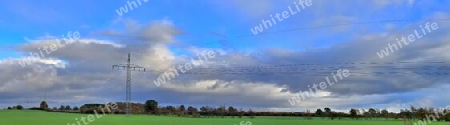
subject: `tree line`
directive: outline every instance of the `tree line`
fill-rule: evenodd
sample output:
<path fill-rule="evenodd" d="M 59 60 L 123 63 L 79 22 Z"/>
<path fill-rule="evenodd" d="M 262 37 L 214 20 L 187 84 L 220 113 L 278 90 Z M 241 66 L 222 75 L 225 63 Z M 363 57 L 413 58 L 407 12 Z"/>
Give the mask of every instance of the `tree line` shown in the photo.
<path fill-rule="evenodd" d="M 394 119 L 423 120 L 432 116 L 435 121 L 450 121 L 450 109 L 418 108 L 412 106 L 408 109 L 401 109 L 399 113 L 390 112 L 385 109 L 370 108 L 368 109 L 351 109 L 347 112 L 332 111 L 332 109 L 327 107 L 322 109 L 317 109 L 314 113 L 309 110 L 305 112 L 256 112 L 250 109 L 248 110 L 238 109 L 232 106 L 218 106 L 220 107 L 204 106 L 198 108 L 191 106 L 180 105 L 178 106 L 159 106 L 158 102 L 154 100 L 147 100 L 144 104 L 134 103 L 133 102 L 131 112 L 134 114 L 162 115 L 169 116 L 192 117 L 224 117 L 241 118 L 245 116 L 247 117 L 254 118 L 257 116 L 292 116 L 303 117 L 307 119 L 311 119 L 314 117 L 333 120 L 340 120 L 344 118 L 348 118 L 356 120 L 366 120 L 383 119 L 387 120 Z M 76 106 L 72 108 L 68 105 L 62 105 L 58 108 L 54 106 L 51 110 L 45 101 L 42 101 L 39 108 L 29 108 L 33 109 L 51 111 L 67 112 L 90 113 L 94 113 L 94 111 L 100 112 L 101 107 L 106 106 L 103 104 L 85 104 L 79 108 Z M 117 103 L 120 110 L 113 111 L 114 114 L 124 114 L 125 103 Z M 17 105 L 6 109 L 23 109 L 23 106 Z"/>

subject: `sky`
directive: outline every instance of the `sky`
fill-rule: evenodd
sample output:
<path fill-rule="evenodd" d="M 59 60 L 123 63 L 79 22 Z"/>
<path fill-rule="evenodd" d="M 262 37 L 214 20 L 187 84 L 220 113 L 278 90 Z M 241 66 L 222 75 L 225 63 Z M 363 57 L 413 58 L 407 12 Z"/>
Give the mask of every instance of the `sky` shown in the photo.
<path fill-rule="evenodd" d="M 132 63 L 145 67 L 149 71 L 165 71 L 170 67 L 188 63 L 204 51 L 213 51 L 217 55 L 194 69 L 221 66 L 307 64 L 323 64 L 337 67 L 347 62 L 376 62 L 377 66 L 353 65 L 361 68 L 357 70 L 349 69 L 351 73 L 374 71 L 390 72 L 393 67 L 406 66 L 395 62 L 415 62 L 414 66 L 419 68 L 407 70 L 420 72 L 431 66 L 444 68 L 450 57 L 445 51 L 450 49 L 449 25 L 450 17 L 450 1 L 434 0 L 311 0 L 312 4 L 279 22 L 275 17 L 276 23 L 255 35 L 252 31 L 264 21 L 295 7 L 299 0 L 152 0 L 145 1 L 121 0 L 100 1 L 84 0 L 19 0 L 11 1 L 1 0 L 0 5 L 0 82 L 0 108 L 20 104 L 28 107 L 37 106 L 47 94 L 47 101 L 51 107 L 62 105 L 80 106 L 86 103 L 100 103 L 125 101 L 125 71 L 111 70 L 112 64 L 126 64 L 127 53 L 131 53 Z M 317 96 L 306 99 L 295 105 L 289 104 L 289 100 L 301 91 L 308 91 L 308 87 L 321 82 L 334 71 L 329 70 L 326 76 L 314 76 L 294 74 L 277 74 L 268 76 L 259 74 L 241 75 L 191 75 L 183 74 L 160 86 L 156 86 L 153 81 L 161 75 L 157 72 L 133 72 L 132 93 L 132 101 L 142 103 L 151 99 L 157 100 L 161 105 L 226 106 L 233 106 L 248 109 L 279 111 L 303 111 L 307 109 L 330 107 L 334 109 L 347 111 L 351 108 L 384 108 L 394 111 L 414 105 L 425 107 L 446 107 L 450 101 L 450 97 L 446 92 L 450 87 L 449 80 L 443 76 L 423 75 L 405 76 L 366 76 L 352 75 L 320 92 Z M 421 31 L 421 26 L 425 27 L 427 22 L 437 24 L 439 28 L 408 44 L 381 59 L 376 53 L 392 44 L 396 44 L 396 38 L 414 34 L 414 30 Z M 75 32 L 81 36 L 73 42 L 44 55 L 24 66 L 20 64 L 29 59 L 30 54 L 41 52 L 44 46 L 49 46 Z M 394 63 L 381 70 L 374 67 L 390 62 Z M 119 14 L 120 9 L 127 6 L 129 11 Z M 442 64 L 431 64 L 427 62 L 446 62 Z M 136 6 L 129 7 L 129 3 L 135 2 Z"/>

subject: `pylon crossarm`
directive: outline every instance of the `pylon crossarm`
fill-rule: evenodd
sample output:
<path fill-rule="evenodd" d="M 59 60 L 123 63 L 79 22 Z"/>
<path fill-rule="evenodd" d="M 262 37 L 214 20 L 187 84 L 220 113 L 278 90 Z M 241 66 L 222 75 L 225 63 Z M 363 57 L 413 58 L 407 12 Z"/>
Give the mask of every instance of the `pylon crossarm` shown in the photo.
<path fill-rule="evenodd" d="M 114 69 L 123 70 L 127 70 L 128 68 L 132 71 L 141 71 L 145 72 L 147 70 L 143 67 L 134 65 L 133 66 L 129 65 L 131 66 L 123 65 L 113 65 L 112 68 Z"/>

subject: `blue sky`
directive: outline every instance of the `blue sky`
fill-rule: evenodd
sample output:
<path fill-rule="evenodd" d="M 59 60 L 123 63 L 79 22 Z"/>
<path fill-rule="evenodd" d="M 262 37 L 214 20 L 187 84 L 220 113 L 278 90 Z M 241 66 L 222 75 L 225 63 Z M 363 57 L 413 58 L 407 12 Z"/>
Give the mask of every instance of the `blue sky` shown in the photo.
<path fill-rule="evenodd" d="M 261 20 L 269 20 L 271 15 L 288 11 L 288 6 L 294 7 L 294 0 L 150 0 L 120 16 L 115 12 L 121 7 L 127 6 L 127 0 L 94 1 L 90 0 L 18 0 L 14 1 L 0 1 L 0 69 L 13 76 L 4 75 L 0 80 L 8 81 L 0 85 L 0 92 L 8 96 L 0 96 L 0 106 L 21 102 L 25 99 L 33 97 L 9 91 L 18 88 L 12 83 L 20 82 L 36 85 L 32 81 L 39 83 L 27 93 L 47 91 L 54 94 L 61 94 L 61 90 L 71 91 L 55 97 L 55 103 L 63 103 L 80 104 L 93 101 L 121 100 L 121 97 L 111 96 L 104 98 L 105 94 L 93 92 L 86 83 L 97 82 L 109 77 L 114 77 L 111 84 L 120 85 L 123 80 L 115 76 L 123 74 L 109 72 L 109 65 L 122 60 L 121 54 L 128 52 L 136 53 L 136 62 L 155 70 L 164 70 L 172 65 L 185 63 L 198 52 L 207 49 L 222 52 L 217 61 L 224 60 L 230 63 L 246 65 L 272 64 L 325 63 L 331 64 L 341 62 L 387 62 L 410 61 L 447 61 L 450 57 L 444 53 L 448 46 L 448 24 L 450 17 L 450 1 L 440 0 L 351 0 L 347 1 L 333 0 L 312 0 L 313 5 L 263 31 L 263 35 L 253 35 L 250 29 L 261 24 Z M 437 91 L 449 87 L 446 79 L 434 81 L 427 77 L 403 78 L 353 78 L 346 83 L 326 91 L 332 93 L 297 106 L 291 107 L 285 104 L 290 96 L 321 78 L 295 77 L 290 76 L 274 77 L 270 80 L 259 76 L 249 76 L 250 82 L 243 78 L 219 78 L 183 77 L 169 85 L 159 88 L 150 85 L 157 75 L 137 77 L 138 83 L 136 93 L 145 94 L 164 93 L 159 96 L 153 97 L 169 104 L 188 103 L 194 105 L 205 103 L 212 105 L 231 104 L 243 107 L 255 107 L 269 109 L 288 110 L 298 108 L 313 108 L 326 106 L 317 104 L 336 104 L 328 106 L 339 108 L 348 108 L 353 106 L 366 107 L 372 106 L 398 108 L 390 104 L 409 104 L 427 98 L 426 105 L 446 106 L 435 98 L 436 94 L 423 94 L 430 91 Z M 70 31 L 78 31 L 81 35 L 81 40 L 73 45 L 62 48 L 29 67 L 14 71 L 12 67 L 18 67 L 18 62 L 26 59 L 30 52 L 36 52 L 36 48 L 49 43 Z M 383 59 L 378 58 L 376 52 L 385 48 L 388 43 L 394 43 L 396 38 L 413 33 L 428 21 L 436 22 L 441 26 L 439 30 Z M 225 87 L 211 90 L 204 88 L 230 85 L 238 90 L 252 88 L 255 93 L 243 93 L 238 99 L 245 100 L 252 97 L 253 102 L 236 101 L 233 90 L 229 90 Z M 242 51 L 254 51 L 263 52 L 263 60 L 247 56 L 239 57 L 235 55 L 247 55 Z M 121 95 L 122 88 L 105 87 L 98 84 L 98 90 L 116 89 L 112 95 Z M 263 96 L 258 92 L 284 90 L 274 95 Z M 337 24 L 348 24 L 339 26 L 320 28 L 308 28 L 313 27 L 327 26 Z M 157 45 L 163 49 L 159 55 L 151 52 L 156 51 Z M 242 53 L 230 52 L 225 44 Z M 160 55 L 172 58 L 170 60 L 159 60 Z M 61 98 L 74 97 L 78 100 L 67 101 Z M 142 102 L 148 97 L 134 97 Z M 375 101 L 361 102 L 365 98 L 370 98 Z M 188 96 L 185 101 L 178 96 Z M 401 23 L 392 20 L 407 20 Z M 87 93 L 99 96 L 88 97 Z M 10 97 L 24 97 L 15 100 Z M 204 94 L 216 91 L 216 94 Z M 225 98 L 211 100 L 207 98 Z M 37 41 L 30 42 L 24 38 Z M 125 45 L 120 48 L 114 45 Z M 445 100 L 450 100 L 450 97 L 444 97 Z M 357 89 L 362 85 L 365 89 Z M 284 32 L 293 29 L 303 29 Z M 339 101 L 333 102 L 333 98 Z"/>
<path fill-rule="evenodd" d="M 284 42 L 266 42 L 276 40 L 298 43 L 298 38 L 307 38 L 320 33 L 329 32 L 328 36 L 321 38 L 313 38 L 314 41 L 328 41 L 329 37 L 340 39 L 345 39 L 349 37 L 349 32 L 333 32 L 330 28 L 284 33 L 280 33 L 264 36 L 253 36 L 249 29 L 259 24 L 263 19 L 268 21 L 270 15 L 288 10 L 286 6 L 294 6 L 292 1 L 287 0 L 278 2 L 271 1 L 265 2 L 271 5 L 251 5 L 258 1 L 240 2 L 232 1 L 231 4 L 225 4 L 221 1 L 216 0 L 210 1 L 197 0 L 191 1 L 151 1 L 144 3 L 123 16 L 118 16 L 115 10 L 128 4 L 126 1 L 118 0 L 113 0 L 109 2 L 81 0 L 79 1 L 33 1 L 22 0 L 18 1 L 2 1 L 0 12 L 3 13 L 0 25 L 3 29 L 0 35 L 8 37 L 2 37 L 1 40 L 3 45 L 19 44 L 25 42 L 24 37 L 34 38 L 49 34 L 56 36 L 73 30 L 79 31 L 83 34 L 89 34 L 93 32 L 108 29 L 116 29 L 121 30 L 125 27 L 113 25 L 113 21 L 120 19 L 132 19 L 139 23 L 149 22 L 153 20 L 166 19 L 172 20 L 174 24 L 182 29 L 185 34 L 179 39 L 187 44 L 194 43 L 216 42 L 220 38 L 209 34 L 212 32 L 219 33 L 230 38 L 237 36 L 247 36 L 250 38 L 240 38 L 234 42 L 245 45 L 250 41 L 257 41 L 264 42 L 263 47 L 274 46 L 293 49 L 297 49 L 297 47 L 293 47 Z M 384 20 L 407 19 L 413 20 L 427 18 L 427 13 L 439 11 L 445 11 L 445 4 L 440 3 L 446 1 L 438 1 L 434 4 L 432 9 L 421 10 L 412 7 L 416 5 L 399 4 L 394 7 L 387 7 L 382 9 L 364 10 L 365 6 L 360 6 L 358 11 L 348 11 L 343 7 L 326 7 L 335 4 L 353 4 L 362 2 L 349 1 L 348 3 L 332 2 L 321 4 L 321 6 L 313 6 L 264 31 L 265 32 L 273 32 L 300 27 L 308 27 L 318 25 L 335 24 L 351 22 L 361 22 L 379 20 Z M 350 16 L 357 15 L 351 20 L 336 20 L 330 19 L 332 15 L 339 16 Z M 307 43 L 314 47 L 327 46 L 334 43 L 334 40 L 329 42 L 321 42 Z M 357 26 L 358 27 L 369 27 L 369 31 L 385 30 L 384 28 L 378 29 L 379 25 Z M 13 51 L 7 53 L 16 56 Z M 318 8 L 323 11 L 317 13 Z M 296 38 L 283 36 L 296 36 Z M 8 56 L 1 54 L 3 58 Z M 334 14 L 336 12 L 341 15 Z"/>
<path fill-rule="evenodd" d="M 72 29 L 87 32 L 101 29 L 110 28 L 111 22 L 119 17 L 114 11 L 128 4 L 126 1 L 117 0 L 113 0 L 107 3 L 100 1 L 90 1 L 86 0 L 74 1 L 42 1 L 38 2 L 23 0 L 19 1 L 2 1 L 2 6 L 1 12 L 4 13 L 1 26 L 5 29 L 3 35 L 7 35 L 13 37 L 5 40 L 8 43 L 16 43 L 21 41 L 23 36 L 40 36 L 44 33 L 57 34 L 62 34 Z M 161 19 L 170 19 L 178 26 L 185 30 L 191 36 L 201 37 L 209 32 L 218 32 L 222 31 L 225 35 L 230 37 L 244 35 L 251 35 L 248 29 L 259 24 L 261 19 L 269 19 L 269 15 L 281 12 L 287 10 L 287 6 L 293 6 L 292 1 L 281 1 L 280 4 L 263 5 L 259 9 L 269 13 L 249 13 L 252 11 L 259 12 L 256 10 L 251 10 L 251 0 L 248 5 L 239 5 L 244 3 L 237 3 L 237 5 L 224 4 L 219 0 L 207 1 L 198 0 L 200 1 L 150 1 L 139 6 L 130 12 L 120 18 L 133 19 L 142 22 Z M 418 5 L 399 4 L 394 7 L 388 7 L 378 10 L 364 10 L 365 6 L 355 7 L 360 8 L 359 11 L 346 11 L 340 7 L 319 8 L 325 10 L 321 12 L 314 12 L 313 8 L 318 8 L 321 6 L 313 6 L 307 9 L 303 12 L 291 17 L 285 21 L 280 23 L 275 27 L 270 28 L 269 31 L 276 31 L 298 27 L 307 27 L 314 24 L 318 19 L 328 19 L 325 16 L 333 15 L 336 10 L 340 10 L 339 14 L 346 15 L 357 15 L 359 18 L 353 21 L 358 22 L 381 20 L 410 19 L 411 20 L 427 18 L 429 12 L 446 11 L 445 5 L 447 5 L 446 1 L 433 1 L 432 8 L 423 9 L 413 8 Z M 344 23 L 339 21 L 329 20 L 324 22 L 325 24 Z M 347 3 L 340 3 L 349 5 L 359 2 L 350 1 Z M 325 6 L 332 6 L 333 2 L 322 5 Z M 283 36 L 284 34 L 274 35 L 276 36 Z M 49 4 L 55 6 L 48 6 Z"/>

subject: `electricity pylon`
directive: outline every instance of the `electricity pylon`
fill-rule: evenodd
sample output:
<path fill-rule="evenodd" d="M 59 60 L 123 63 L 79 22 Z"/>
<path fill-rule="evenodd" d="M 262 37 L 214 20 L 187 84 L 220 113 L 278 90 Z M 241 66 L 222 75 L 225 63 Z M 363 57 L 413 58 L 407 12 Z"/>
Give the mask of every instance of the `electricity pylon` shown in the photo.
<path fill-rule="evenodd" d="M 45 92 L 44 96 L 37 96 L 41 98 L 41 102 L 44 101 L 48 104 L 49 102 L 47 102 L 47 97 L 49 97 L 49 96 L 47 96 L 47 92 Z M 42 99 L 43 98 L 43 100 Z M 51 96 L 50 96 L 51 97 Z"/>
<path fill-rule="evenodd" d="M 126 82 L 126 116 L 129 117 L 130 115 L 130 111 L 131 93 L 131 79 L 132 79 L 131 75 L 131 71 L 140 71 L 145 72 L 145 68 L 143 67 L 132 64 L 131 65 L 130 53 L 128 53 L 128 57 L 127 64 L 123 64 L 115 65 L 112 66 L 113 69 L 123 69 L 127 71 Z"/>

